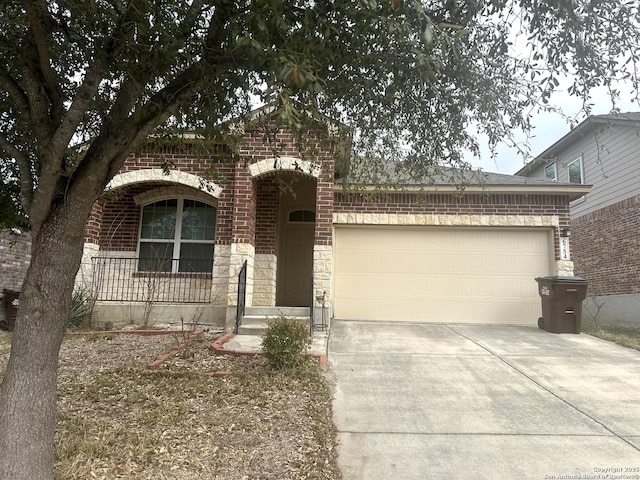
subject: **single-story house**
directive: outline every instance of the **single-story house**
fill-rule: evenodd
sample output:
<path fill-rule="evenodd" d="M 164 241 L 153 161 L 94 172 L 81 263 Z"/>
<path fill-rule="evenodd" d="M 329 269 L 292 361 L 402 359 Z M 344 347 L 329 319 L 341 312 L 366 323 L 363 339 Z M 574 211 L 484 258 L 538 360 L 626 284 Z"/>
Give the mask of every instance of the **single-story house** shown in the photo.
<path fill-rule="evenodd" d="M 84 261 L 76 282 L 93 291 L 99 321 L 132 322 L 146 318 L 158 322 L 196 322 L 231 328 L 235 320 L 239 286 L 247 307 L 260 307 L 274 315 L 296 306 L 327 318 L 421 322 L 467 322 L 534 325 L 541 312 L 535 276 L 573 275 L 573 264 L 560 248 L 568 241 L 561 233 L 570 226 L 569 203 L 588 192 L 588 186 L 488 173 L 462 189 L 443 180 L 424 184 L 407 182 L 399 189 L 389 189 L 370 196 L 368 189 L 350 190 L 344 187 L 345 172 L 336 167 L 335 146 L 319 141 L 311 154 L 301 152 L 292 134 L 279 129 L 275 143 L 265 141 L 262 130 L 244 125 L 244 138 L 235 161 L 228 147 L 220 144 L 215 154 L 205 154 L 197 148 L 198 138 L 186 138 L 180 143 L 163 143 L 153 139 L 130 158 L 109 184 L 102 199 L 95 206 L 86 230 Z"/>

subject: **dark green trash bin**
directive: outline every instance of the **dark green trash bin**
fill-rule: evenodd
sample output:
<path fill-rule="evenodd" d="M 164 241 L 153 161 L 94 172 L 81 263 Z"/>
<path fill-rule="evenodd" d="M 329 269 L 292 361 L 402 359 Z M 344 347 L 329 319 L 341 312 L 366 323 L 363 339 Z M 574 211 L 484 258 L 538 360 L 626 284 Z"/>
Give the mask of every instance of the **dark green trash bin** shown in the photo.
<path fill-rule="evenodd" d="M 542 300 L 542 316 L 538 320 L 539 328 L 552 333 L 570 333 L 579 334 L 581 330 L 582 312 L 582 302 L 586 297 L 588 285 L 587 281 L 580 277 L 569 277 L 555 276 L 553 277 L 540 277 L 536 278 L 539 293 Z"/>
<path fill-rule="evenodd" d="M 6 289 L 3 289 L 5 316 L 6 319 L 4 323 L 0 325 L 4 329 L 12 331 L 15 325 L 17 314 L 17 308 L 18 310 L 20 292 Z"/>

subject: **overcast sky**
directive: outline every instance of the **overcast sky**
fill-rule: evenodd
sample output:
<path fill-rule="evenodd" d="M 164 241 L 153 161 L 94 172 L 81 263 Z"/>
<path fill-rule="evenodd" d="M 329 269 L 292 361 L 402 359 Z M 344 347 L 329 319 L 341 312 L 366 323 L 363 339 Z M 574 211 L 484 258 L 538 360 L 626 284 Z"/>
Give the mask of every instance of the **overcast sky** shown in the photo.
<path fill-rule="evenodd" d="M 533 130 L 529 142 L 530 147 L 531 159 L 538 155 L 570 131 L 570 126 L 567 119 L 563 118 L 560 114 L 546 113 L 534 113 L 532 117 Z M 523 156 L 515 149 L 509 148 L 504 144 L 498 147 L 498 153 L 496 158 L 492 159 L 485 139 L 482 151 L 482 158 L 478 159 L 470 155 L 465 158 L 475 167 L 480 168 L 484 171 L 508 174 L 515 174 L 525 163 Z M 577 124 L 587 117 L 581 111 L 582 104 L 581 100 L 558 91 L 552 98 L 550 103 L 562 109 L 565 115 L 575 119 Z M 601 89 L 594 92 L 592 104 L 592 115 L 609 114 L 612 108 L 611 101 L 606 90 Z M 632 95 L 631 88 L 620 88 L 620 98 L 617 105 L 621 112 L 635 112 L 640 111 L 640 106 L 632 101 Z M 522 142 L 526 140 L 525 134 L 521 134 L 518 139 Z"/>

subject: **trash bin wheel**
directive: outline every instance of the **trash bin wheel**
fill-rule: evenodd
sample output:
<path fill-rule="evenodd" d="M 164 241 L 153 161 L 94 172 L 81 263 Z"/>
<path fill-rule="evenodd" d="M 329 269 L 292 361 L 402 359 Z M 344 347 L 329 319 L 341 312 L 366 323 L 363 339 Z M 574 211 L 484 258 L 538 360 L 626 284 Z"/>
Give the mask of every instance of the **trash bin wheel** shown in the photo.
<path fill-rule="evenodd" d="M 543 317 L 539 317 L 538 320 L 538 328 L 542 330 L 544 330 L 544 321 Z"/>

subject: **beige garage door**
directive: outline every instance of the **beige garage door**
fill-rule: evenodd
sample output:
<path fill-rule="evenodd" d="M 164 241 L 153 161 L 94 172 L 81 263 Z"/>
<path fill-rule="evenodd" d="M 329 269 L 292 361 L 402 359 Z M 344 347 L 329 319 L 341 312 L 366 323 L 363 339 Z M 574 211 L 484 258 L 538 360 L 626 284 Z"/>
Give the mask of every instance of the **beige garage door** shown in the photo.
<path fill-rule="evenodd" d="M 541 309 L 535 277 L 552 274 L 551 231 L 547 229 L 470 229 L 418 227 L 344 227 L 336 227 L 334 250 L 334 315 L 340 319 L 517 324 L 535 325 Z"/>

